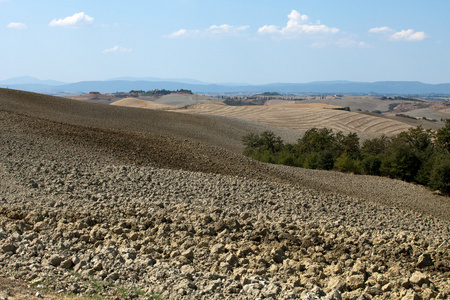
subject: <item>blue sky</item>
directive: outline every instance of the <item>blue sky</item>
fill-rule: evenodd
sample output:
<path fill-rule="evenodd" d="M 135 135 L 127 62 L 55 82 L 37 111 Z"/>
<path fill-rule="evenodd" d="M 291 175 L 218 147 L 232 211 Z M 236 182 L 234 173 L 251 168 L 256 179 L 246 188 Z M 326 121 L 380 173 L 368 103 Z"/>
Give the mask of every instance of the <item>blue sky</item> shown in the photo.
<path fill-rule="evenodd" d="M 280 82 L 303 82 L 336 80 L 371 81 L 399 80 L 432 83 L 450 82 L 450 0 L 420 1 L 416 0 L 374 1 L 346 0 L 286 1 L 264 0 L 80 0 L 0 0 L 0 80 L 26 75 L 42 79 L 50 79 L 71 82 L 87 80 L 104 80 L 122 76 L 176 78 L 191 78 L 206 82 L 223 83 L 232 82 L 256 84 Z"/>

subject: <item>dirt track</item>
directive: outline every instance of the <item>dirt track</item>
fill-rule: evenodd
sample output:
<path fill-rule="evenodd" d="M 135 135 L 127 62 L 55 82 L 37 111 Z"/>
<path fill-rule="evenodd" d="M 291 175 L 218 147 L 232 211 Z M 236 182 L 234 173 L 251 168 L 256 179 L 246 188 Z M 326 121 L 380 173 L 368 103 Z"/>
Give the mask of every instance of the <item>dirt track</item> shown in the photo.
<path fill-rule="evenodd" d="M 291 168 L 261 164 L 240 155 L 240 137 L 248 132 L 258 130 L 258 125 L 229 119 L 198 116 L 96 105 L 20 92 L 0 90 L 1 157 L 0 162 L 2 212 L 0 224 L 2 238 L 0 266 L 9 276 L 36 281 L 50 271 L 55 276 L 66 276 L 65 269 L 52 260 L 51 255 L 60 255 L 68 267 L 82 274 L 79 292 L 87 291 L 89 276 L 112 283 L 151 288 L 159 294 L 176 298 L 191 298 L 195 295 L 208 299 L 225 294 L 244 299 L 271 297 L 290 299 L 291 295 L 311 294 L 316 285 L 327 293 L 340 292 L 344 299 L 362 295 L 399 298 L 412 293 L 446 297 L 449 271 L 449 219 L 450 203 L 448 198 L 438 197 L 421 187 L 389 179 Z M 36 244 L 36 238 L 44 242 L 49 251 L 41 258 L 38 248 L 34 260 L 37 268 L 35 272 L 27 268 L 30 259 L 19 250 Z M 102 249 L 117 248 L 126 264 L 117 267 L 109 264 Z M 175 240 L 185 241 L 188 236 L 178 236 L 176 228 L 185 228 L 196 245 L 174 245 Z M 148 265 L 145 276 L 129 267 L 125 261 L 131 260 Z M 433 265 L 417 268 L 417 261 L 423 253 L 432 255 Z M 154 277 L 162 270 L 186 285 L 180 285 Z M 76 293 L 72 277 L 57 287 L 46 282 L 52 289 L 62 288 Z M 336 265 L 343 252 L 347 254 L 340 271 L 327 270 L 327 265 Z M 417 271 L 425 274 L 426 280 L 416 284 L 412 274 Z M 149 241 L 140 240 L 146 236 L 153 239 L 153 254 L 146 253 Z M 336 276 L 343 280 L 341 287 L 329 287 Z M 75 255 L 88 264 L 81 266 L 71 258 L 71 263 L 66 259 Z M 102 269 L 92 261 L 95 257 L 104 260 Z M 341 238 L 348 247 L 342 252 L 337 242 Z M 70 232 L 79 232 L 69 238 L 71 245 L 63 246 Z M 122 250 L 131 248 L 138 252 L 137 256 Z M 390 278 L 387 282 L 377 279 L 378 274 Z M 134 280 L 132 276 L 144 276 L 142 282 Z M 293 270 L 281 269 L 291 263 Z M 86 225 L 76 225 L 90 217 Z M 117 280 L 107 276 L 117 272 Z M 249 264 L 254 260 L 265 266 Z M 151 217 L 150 211 L 155 211 L 159 214 Z M 234 218 L 240 225 L 231 225 Z M 296 263 L 304 266 L 297 270 Z"/>

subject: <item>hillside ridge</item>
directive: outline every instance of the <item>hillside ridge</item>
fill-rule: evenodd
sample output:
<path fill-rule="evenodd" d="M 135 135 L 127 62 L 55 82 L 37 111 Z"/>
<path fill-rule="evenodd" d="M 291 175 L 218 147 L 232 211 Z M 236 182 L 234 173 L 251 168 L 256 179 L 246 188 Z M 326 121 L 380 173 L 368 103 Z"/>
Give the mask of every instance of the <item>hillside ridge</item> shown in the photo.
<path fill-rule="evenodd" d="M 0 273 L 8 279 L 0 278 L 0 298 L 61 299 L 79 296 L 106 299 L 128 298 L 137 299 L 282 299 L 401 299 L 405 296 L 444 299 L 450 295 L 450 231 L 450 198 L 436 196 L 423 187 L 392 179 L 264 164 L 243 156 L 237 144 L 242 133 L 272 127 L 227 117 L 201 116 L 162 111 L 109 106 L 22 92 L 0 90 L 0 234 Z"/>

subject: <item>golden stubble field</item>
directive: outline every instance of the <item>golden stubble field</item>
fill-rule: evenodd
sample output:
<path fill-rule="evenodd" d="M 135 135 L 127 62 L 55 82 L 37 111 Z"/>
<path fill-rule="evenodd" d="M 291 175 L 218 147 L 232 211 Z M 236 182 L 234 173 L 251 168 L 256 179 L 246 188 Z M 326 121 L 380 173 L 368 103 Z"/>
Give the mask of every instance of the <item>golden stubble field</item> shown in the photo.
<path fill-rule="evenodd" d="M 174 112 L 191 114 L 219 116 L 241 119 L 257 123 L 283 128 L 299 130 L 306 130 L 314 127 L 321 128 L 329 128 L 337 131 L 358 132 L 394 135 L 406 130 L 412 126 L 395 120 L 340 110 L 335 110 L 341 106 L 321 103 L 281 104 L 268 105 L 236 106 L 229 106 L 222 103 L 200 103 L 186 108 L 133 98 L 126 98 L 110 104 L 112 105 L 151 109 L 158 109 L 169 110 Z"/>
<path fill-rule="evenodd" d="M 332 105 L 320 104 L 294 104 L 282 105 L 260 106 L 229 106 L 217 104 L 198 104 L 186 109 L 178 109 L 174 111 L 185 113 L 221 116 L 237 118 L 277 127 L 302 130 L 306 130 L 315 127 L 322 128 L 326 127 L 338 131 L 343 131 L 373 133 L 391 135 L 397 134 L 412 127 L 404 123 L 393 120 L 351 112 L 340 110 L 334 110 Z"/>
<path fill-rule="evenodd" d="M 153 101 L 142 100 L 137 98 L 133 98 L 129 97 L 131 98 L 126 98 L 116 101 L 113 103 L 111 103 L 111 105 L 116 106 L 125 106 L 138 108 L 157 109 L 175 109 L 178 107 L 173 105 L 163 104 Z"/>

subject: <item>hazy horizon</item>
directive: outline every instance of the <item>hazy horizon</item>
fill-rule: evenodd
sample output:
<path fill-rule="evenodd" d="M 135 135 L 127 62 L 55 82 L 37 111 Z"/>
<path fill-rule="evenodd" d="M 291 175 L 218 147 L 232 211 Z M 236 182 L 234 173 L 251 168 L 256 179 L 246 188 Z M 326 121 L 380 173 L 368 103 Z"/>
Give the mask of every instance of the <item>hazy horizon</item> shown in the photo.
<path fill-rule="evenodd" d="M 443 0 L 428 2 L 399 0 L 394 2 L 383 0 L 375 2 L 339 1 L 324 0 L 301 3 L 293 0 L 274 2 L 269 0 L 227 1 L 174 0 L 170 1 L 114 1 L 98 0 L 64 1 L 0 0 L 0 33 L 2 37 L 0 81 L 23 76 L 29 76 L 43 80 L 55 80 L 64 82 L 101 81 L 119 77 L 147 77 L 192 79 L 208 83 L 238 83 L 254 85 L 272 83 L 303 83 L 340 80 L 358 82 L 399 81 L 417 81 L 432 84 L 450 83 L 450 46 L 450 21 L 447 16 L 450 6 L 450 2 Z"/>
<path fill-rule="evenodd" d="M 373 81 L 361 81 L 339 80 L 329 80 L 325 81 L 323 80 L 303 82 L 271 82 L 259 84 L 254 84 L 242 82 L 206 82 L 193 78 L 162 78 L 150 76 L 146 77 L 140 77 L 126 76 L 94 80 L 84 80 L 71 82 L 65 81 L 61 81 L 50 78 L 38 78 L 31 76 L 25 75 L 23 76 L 18 76 L 10 78 L 0 79 L 1 84 L 8 81 L 19 81 L 19 84 L 32 84 L 35 80 L 43 83 L 47 81 L 49 82 L 65 84 L 69 84 L 85 82 L 94 82 L 117 81 L 147 81 L 151 82 L 156 81 L 178 82 L 181 83 L 215 85 L 247 85 L 251 86 L 254 85 L 277 84 L 305 84 L 328 83 L 366 83 L 389 82 L 415 82 L 434 85 L 445 84 L 450 84 L 450 82 L 431 83 L 418 81 L 391 81 L 387 80 Z M 14 85 L 18 83 L 10 83 Z M 25 79 L 31 80 L 29 82 Z"/>

